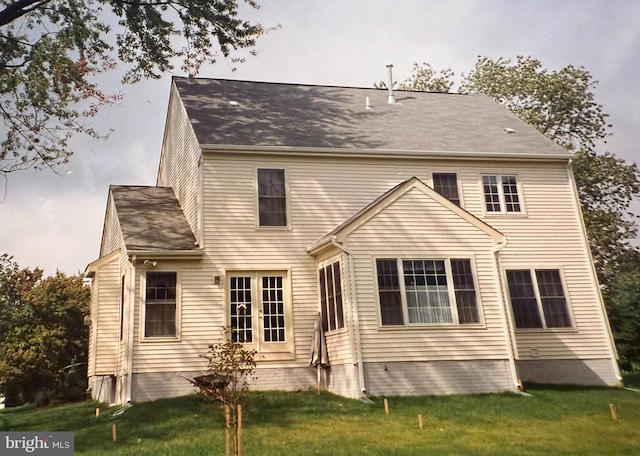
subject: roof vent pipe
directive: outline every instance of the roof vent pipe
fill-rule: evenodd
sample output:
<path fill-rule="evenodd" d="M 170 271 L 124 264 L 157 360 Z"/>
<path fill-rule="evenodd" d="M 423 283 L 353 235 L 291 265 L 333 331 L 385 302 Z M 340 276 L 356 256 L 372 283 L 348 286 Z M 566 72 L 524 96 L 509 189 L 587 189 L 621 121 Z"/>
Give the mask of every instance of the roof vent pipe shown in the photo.
<path fill-rule="evenodd" d="M 387 64 L 386 66 L 388 70 L 388 82 L 387 86 L 389 94 L 388 97 L 387 103 L 390 104 L 396 104 L 396 100 L 393 91 L 393 81 L 392 72 L 393 64 Z"/>

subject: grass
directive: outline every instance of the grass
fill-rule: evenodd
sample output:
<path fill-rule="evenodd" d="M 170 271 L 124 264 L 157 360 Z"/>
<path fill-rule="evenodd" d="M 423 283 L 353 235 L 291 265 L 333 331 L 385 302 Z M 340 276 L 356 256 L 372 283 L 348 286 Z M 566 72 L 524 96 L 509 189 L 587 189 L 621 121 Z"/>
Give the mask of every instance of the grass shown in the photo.
<path fill-rule="evenodd" d="M 245 408 L 243 443 L 245 455 L 458 455 L 585 455 L 637 455 L 640 451 L 640 392 L 621 389 L 554 387 L 538 385 L 529 390 L 531 397 L 512 394 L 404 398 L 388 397 L 390 414 L 386 416 L 381 397 L 368 403 L 323 393 L 252 392 Z M 22 407 L 0 411 L 0 431 L 74 431 L 76 455 L 199 455 L 224 453 L 223 417 L 218 405 L 202 403 L 196 395 L 133 405 L 127 409 L 101 407 L 99 418 L 95 416 L 96 403 L 88 402 L 41 409 Z M 612 419 L 608 404 L 615 404 L 618 415 L 617 421 Z M 117 423 L 117 442 L 112 441 L 111 428 Z M 423 416 L 423 430 L 418 429 L 418 414 Z"/>

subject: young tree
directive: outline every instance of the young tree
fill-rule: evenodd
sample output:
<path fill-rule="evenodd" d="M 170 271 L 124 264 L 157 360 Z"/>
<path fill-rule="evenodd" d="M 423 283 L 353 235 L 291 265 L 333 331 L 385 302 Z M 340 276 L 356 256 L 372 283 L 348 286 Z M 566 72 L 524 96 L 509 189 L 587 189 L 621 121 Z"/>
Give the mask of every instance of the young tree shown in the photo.
<path fill-rule="evenodd" d="M 41 270 L 20 269 L 9 257 L 5 256 L 0 271 L 0 309 L 3 325 L 0 335 L 0 390 L 7 398 L 7 404 L 17 404 L 27 402 L 46 402 L 52 399 L 65 401 L 83 399 L 86 388 L 86 366 L 88 343 L 88 331 L 83 321 L 88 312 L 90 290 L 83 286 L 81 276 L 67 276 L 62 273 L 43 279 Z"/>
<path fill-rule="evenodd" d="M 94 75 L 112 69 L 119 60 L 128 66 L 123 82 L 135 82 L 143 78 L 158 78 L 161 73 L 172 69 L 176 59 L 182 60 L 181 70 L 195 75 L 203 64 L 216 62 L 217 58 L 229 58 L 233 65 L 243 60 L 235 51 L 254 48 L 257 39 L 264 31 L 263 26 L 239 19 L 239 0 L 0 0 L 0 117 L 5 125 L 0 128 L 0 172 L 7 173 L 31 167 L 55 167 L 67 162 L 72 153 L 68 148 L 68 141 L 74 134 L 83 133 L 97 138 L 101 134 L 89 126 L 88 121 L 100 108 L 117 100 L 119 96 L 104 93 L 94 81 Z M 241 0 L 252 8 L 259 8 L 255 0 Z"/>
<path fill-rule="evenodd" d="M 250 381 L 253 377 L 256 365 L 255 360 L 256 351 L 252 349 L 247 349 L 244 345 L 233 338 L 233 331 L 229 328 L 222 328 L 223 341 L 212 345 L 206 355 L 202 355 L 208 362 L 207 374 L 191 379 L 187 379 L 203 393 L 205 397 L 212 398 L 220 402 L 225 412 L 225 428 L 227 433 L 226 454 L 232 453 L 236 456 L 241 456 L 241 408 L 245 393 L 248 389 Z"/>

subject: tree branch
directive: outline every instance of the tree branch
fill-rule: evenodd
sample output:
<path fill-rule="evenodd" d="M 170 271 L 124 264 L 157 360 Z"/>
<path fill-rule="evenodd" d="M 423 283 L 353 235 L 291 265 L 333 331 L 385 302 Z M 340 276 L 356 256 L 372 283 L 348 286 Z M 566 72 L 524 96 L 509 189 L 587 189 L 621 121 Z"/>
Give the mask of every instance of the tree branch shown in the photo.
<path fill-rule="evenodd" d="M 0 27 L 4 26 L 25 15 L 33 11 L 46 5 L 51 0 L 20 0 L 8 5 L 4 10 L 0 11 Z"/>

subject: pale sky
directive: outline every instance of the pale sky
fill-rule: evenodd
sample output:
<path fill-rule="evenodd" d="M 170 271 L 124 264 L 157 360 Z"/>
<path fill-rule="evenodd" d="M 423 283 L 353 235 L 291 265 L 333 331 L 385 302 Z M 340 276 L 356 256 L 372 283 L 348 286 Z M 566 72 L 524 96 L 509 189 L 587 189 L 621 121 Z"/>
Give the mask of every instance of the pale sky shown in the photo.
<path fill-rule="evenodd" d="M 598 82 L 596 100 L 610 116 L 613 134 L 604 148 L 629 162 L 639 162 L 640 125 L 640 0 L 340 0 L 260 0 L 261 8 L 245 17 L 269 27 L 280 24 L 281 28 L 262 37 L 257 44 L 257 56 L 251 56 L 232 73 L 230 63 L 222 61 L 202 71 L 199 76 L 260 81 L 365 87 L 386 79 L 386 64 L 394 63 L 394 79 L 400 82 L 409 77 L 414 62 L 430 62 L 437 70 L 450 67 L 458 74 L 471 70 L 478 55 L 515 59 L 518 54 L 534 56 L 550 71 L 570 64 L 588 69 Z M 58 270 L 71 274 L 81 271 L 98 256 L 109 184 L 154 185 L 165 121 L 171 73 L 158 80 L 144 81 L 133 86 L 120 86 L 121 69 L 101 77 L 102 88 L 109 92 L 122 91 L 124 99 L 95 118 L 92 126 L 104 133 L 112 131 L 108 139 L 101 141 L 79 137 L 72 142 L 75 154 L 70 163 L 56 174 L 49 171 L 29 171 L 10 174 L 7 181 L 0 174 L 0 254 L 9 253 L 23 267 L 42 267 L 48 275 Z M 634 211 L 640 214 L 640 205 L 634 205 Z"/>

